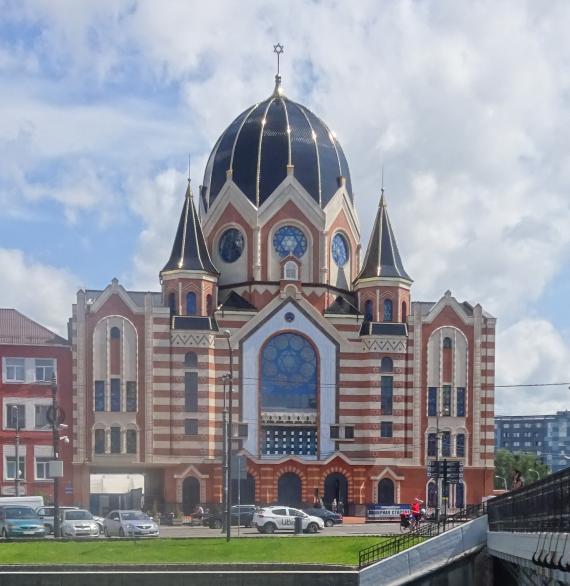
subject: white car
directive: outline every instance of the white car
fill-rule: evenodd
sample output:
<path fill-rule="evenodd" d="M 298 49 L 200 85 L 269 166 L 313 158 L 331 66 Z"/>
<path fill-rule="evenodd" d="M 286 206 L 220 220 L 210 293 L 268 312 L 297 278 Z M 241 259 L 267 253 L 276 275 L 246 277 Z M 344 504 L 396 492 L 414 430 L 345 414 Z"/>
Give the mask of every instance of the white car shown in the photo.
<path fill-rule="evenodd" d="M 44 525 L 48 531 L 48 533 L 54 533 L 54 505 L 49 505 L 51 506 L 46 506 L 36 509 L 36 513 L 40 516 Z M 60 516 L 64 511 L 69 510 L 77 510 L 77 507 L 59 506 Z"/>
<path fill-rule="evenodd" d="M 89 511 L 82 509 L 66 509 L 61 513 L 60 530 L 61 537 L 98 537 L 100 534 L 100 528 L 93 516 Z"/>
<path fill-rule="evenodd" d="M 135 510 L 116 510 L 110 512 L 104 521 L 104 530 L 105 536 L 109 537 L 113 536 L 126 537 L 159 536 L 159 529 L 157 524 L 147 515 L 141 511 Z"/>
<path fill-rule="evenodd" d="M 273 533 L 278 530 L 289 530 L 293 531 L 295 528 L 295 519 L 300 517 L 303 532 L 312 533 L 316 533 L 324 528 L 324 522 L 320 518 L 308 515 L 302 511 L 294 508 L 283 506 L 271 506 L 256 510 L 253 516 L 253 525 L 257 528 L 260 533 Z"/>

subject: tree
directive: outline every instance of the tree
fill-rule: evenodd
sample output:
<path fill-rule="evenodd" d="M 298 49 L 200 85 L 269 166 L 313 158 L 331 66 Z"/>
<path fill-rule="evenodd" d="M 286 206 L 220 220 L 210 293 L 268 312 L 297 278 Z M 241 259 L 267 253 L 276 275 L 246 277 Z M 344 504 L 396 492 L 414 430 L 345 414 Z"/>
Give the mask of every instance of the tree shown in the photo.
<path fill-rule="evenodd" d="M 541 479 L 550 472 L 549 467 L 542 462 L 536 454 L 518 452 L 514 453 L 505 449 L 498 449 L 495 455 L 495 489 L 505 489 L 503 478 L 506 479 L 507 487 L 510 490 L 512 483 L 512 479 L 514 470 L 520 471 L 524 480 L 525 484 L 529 484 L 537 480 L 537 472 Z"/>

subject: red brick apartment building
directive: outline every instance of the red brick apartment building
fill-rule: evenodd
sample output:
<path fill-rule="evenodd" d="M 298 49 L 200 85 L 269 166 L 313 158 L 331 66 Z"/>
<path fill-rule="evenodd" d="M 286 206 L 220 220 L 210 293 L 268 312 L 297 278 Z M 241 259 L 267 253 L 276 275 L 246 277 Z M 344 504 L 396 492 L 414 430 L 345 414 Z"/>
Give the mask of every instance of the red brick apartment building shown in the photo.
<path fill-rule="evenodd" d="M 53 458 L 53 447 L 51 426 L 48 421 L 48 410 L 52 402 L 51 380 L 55 373 L 57 383 L 58 401 L 65 415 L 64 424 L 69 426 L 60 433 L 71 438 L 73 433 L 72 418 L 72 384 L 71 347 L 68 341 L 13 309 L 0 309 L 0 396 L 1 400 L 0 431 L 0 495 L 5 496 L 14 496 L 16 487 L 16 426 L 20 428 L 19 464 L 20 470 L 19 495 L 43 495 L 46 502 L 53 502 L 53 480 L 48 477 L 48 461 Z M 73 501 L 72 484 L 72 448 L 61 439 L 60 444 L 60 456 L 64 463 L 64 477 L 60 482 L 60 503 L 69 504 Z"/>

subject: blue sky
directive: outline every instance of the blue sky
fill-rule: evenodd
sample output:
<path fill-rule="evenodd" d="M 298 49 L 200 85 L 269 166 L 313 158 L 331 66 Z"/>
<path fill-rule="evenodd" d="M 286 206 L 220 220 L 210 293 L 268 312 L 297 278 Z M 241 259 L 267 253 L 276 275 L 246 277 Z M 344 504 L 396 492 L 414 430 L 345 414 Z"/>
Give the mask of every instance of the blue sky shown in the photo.
<path fill-rule="evenodd" d="M 390 213 L 406 268 L 415 280 L 413 295 L 416 300 L 437 300 L 448 288 L 460 300 L 479 302 L 499 319 L 497 383 L 549 382 L 570 380 L 570 313 L 566 307 L 570 285 L 569 135 L 570 45 L 565 25 L 570 19 L 570 4 L 561 0 L 542 5 L 517 1 L 367 1 L 215 2 L 108 0 L 0 0 L 0 266 L 3 276 L 0 306 L 15 307 L 62 333 L 78 287 L 102 288 L 116 275 L 127 287 L 158 290 L 158 273 L 169 252 L 183 199 L 189 152 L 194 185 L 200 185 L 205 162 L 216 137 L 246 107 L 271 93 L 275 66 L 272 46 L 279 40 L 286 46 L 281 68 L 287 95 L 314 110 L 337 134 L 349 160 L 364 244 L 378 198 L 382 164 Z M 498 413 L 550 411 L 568 407 L 568 388 L 543 390 L 504 390 L 497 393 Z"/>

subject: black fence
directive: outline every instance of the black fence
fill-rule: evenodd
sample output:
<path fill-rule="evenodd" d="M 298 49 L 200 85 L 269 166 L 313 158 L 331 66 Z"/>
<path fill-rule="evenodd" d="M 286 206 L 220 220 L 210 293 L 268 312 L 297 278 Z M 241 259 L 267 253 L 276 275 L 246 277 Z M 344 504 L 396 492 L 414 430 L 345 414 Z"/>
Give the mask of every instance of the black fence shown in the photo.
<path fill-rule="evenodd" d="M 525 532 L 570 532 L 570 467 L 544 478 L 534 483 L 494 498 L 488 501 L 488 510 L 489 530 L 494 531 Z"/>
<path fill-rule="evenodd" d="M 370 546 L 359 551 L 359 557 L 358 564 L 360 569 L 371 564 L 399 553 L 427 539 L 434 537 L 459 524 L 469 521 L 486 513 L 485 503 L 475 505 L 468 505 L 452 515 L 441 517 L 439 523 L 427 521 L 421 524 L 418 528 L 401 535 L 380 543 Z"/>

